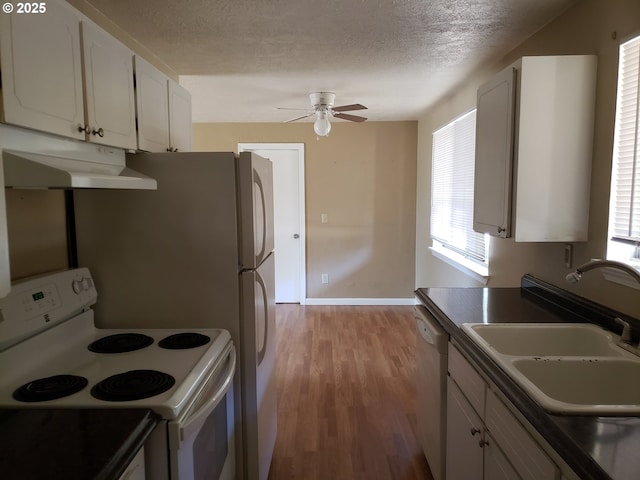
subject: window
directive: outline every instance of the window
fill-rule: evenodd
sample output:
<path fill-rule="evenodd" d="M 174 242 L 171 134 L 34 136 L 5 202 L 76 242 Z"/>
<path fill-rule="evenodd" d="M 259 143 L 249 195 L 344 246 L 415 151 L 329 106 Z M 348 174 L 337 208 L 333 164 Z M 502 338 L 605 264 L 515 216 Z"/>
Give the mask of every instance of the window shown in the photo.
<path fill-rule="evenodd" d="M 640 79 L 640 35 L 620 46 L 618 82 L 611 190 L 609 222 L 609 239 L 606 258 L 624 262 L 640 269 L 640 103 L 639 99 Z"/>
<path fill-rule="evenodd" d="M 473 230 L 473 208 L 474 186 L 476 109 L 451 122 L 433 133 L 431 209 L 431 221 L 432 253 L 485 283 L 488 273 L 488 257 L 487 253 L 488 237 Z"/>

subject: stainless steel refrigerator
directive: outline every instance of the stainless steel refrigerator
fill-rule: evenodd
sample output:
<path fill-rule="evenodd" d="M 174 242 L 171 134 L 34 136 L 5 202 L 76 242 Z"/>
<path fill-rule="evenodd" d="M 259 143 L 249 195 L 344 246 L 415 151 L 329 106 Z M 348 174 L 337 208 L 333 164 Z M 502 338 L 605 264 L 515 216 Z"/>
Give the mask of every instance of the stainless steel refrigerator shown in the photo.
<path fill-rule="evenodd" d="M 241 359 L 235 382 L 236 400 L 236 448 L 240 450 L 237 479 L 266 480 L 276 438 L 275 329 L 275 289 L 273 239 L 273 189 L 271 161 L 246 151 L 238 156 L 233 153 L 200 153 L 132 154 L 127 156 L 127 166 L 157 180 L 158 191 L 74 191 L 75 220 L 78 264 L 90 268 L 100 295 L 94 308 L 97 327 L 109 328 L 223 328 L 230 331 Z"/>

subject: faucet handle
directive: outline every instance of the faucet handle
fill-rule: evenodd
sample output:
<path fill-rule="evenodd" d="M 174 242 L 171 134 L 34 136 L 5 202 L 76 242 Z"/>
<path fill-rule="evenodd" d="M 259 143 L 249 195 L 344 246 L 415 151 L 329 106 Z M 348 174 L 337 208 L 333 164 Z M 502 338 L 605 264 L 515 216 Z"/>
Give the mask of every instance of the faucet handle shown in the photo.
<path fill-rule="evenodd" d="M 614 318 L 614 322 L 622 326 L 623 330 L 621 336 L 621 341 L 629 343 L 632 339 L 631 332 L 631 328 L 629 323 L 623 320 L 619 317 Z"/>

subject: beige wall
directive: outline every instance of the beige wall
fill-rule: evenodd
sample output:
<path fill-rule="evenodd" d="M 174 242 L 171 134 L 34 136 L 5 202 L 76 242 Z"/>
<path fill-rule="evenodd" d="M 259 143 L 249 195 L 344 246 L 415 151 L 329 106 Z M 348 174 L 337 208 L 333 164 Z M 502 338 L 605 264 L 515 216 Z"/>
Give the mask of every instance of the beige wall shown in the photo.
<path fill-rule="evenodd" d="M 67 251 L 66 220 L 64 194 L 61 190 L 23 190 L 5 189 L 7 212 L 7 219 L 11 275 L 12 280 L 68 268 Z"/>
<path fill-rule="evenodd" d="M 574 267 L 592 258 L 603 258 L 606 253 L 608 210 L 614 123 L 618 49 L 620 40 L 640 31 L 640 2 L 636 0 L 583 0 L 510 53 L 498 63 L 477 73 L 423 116 L 419 122 L 418 145 L 418 183 L 416 273 L 416 286 L 473 286 L 477 283 L 429 254 L 429 188 L 431 176 L 431 132 L 461 113 L 474 108 L 478 86 L 522 55 L 594 54 L 598 56 L 597 92 L 590 209 L 589 241 L 574 244 Z M 547 281 L 635 316 L 640 316 L 640 291 L 603 281 L 599 272 L 587 273 L 580 284 L 572 287 L 563 280 L 568 271 L 563 264 L 563 244 L 520 244 L 507 239 L 491 239 L 489 286 L 517 286 L 523 273 L 531 273 Z"/>
<path fill-rule="evenodd" d="M 359 124 L 334 122 L 329 137 L 317 139 L 310 122 L 290 124 L 255 123 L 251 124 L 194 124 L 194 151 L 237 151 L 237 143 L 305 143 L 305 170 L 307 250 L 307 298 L 412 298 L 415 278 L 415 213 L 417 122 L 370 122 Z M 330 283 L 324 285 L 319 281 L 322 273 L 329 273 Z M 321 213 L 327 213 L 329 221 L 326 225 L 320 223 Z"/>

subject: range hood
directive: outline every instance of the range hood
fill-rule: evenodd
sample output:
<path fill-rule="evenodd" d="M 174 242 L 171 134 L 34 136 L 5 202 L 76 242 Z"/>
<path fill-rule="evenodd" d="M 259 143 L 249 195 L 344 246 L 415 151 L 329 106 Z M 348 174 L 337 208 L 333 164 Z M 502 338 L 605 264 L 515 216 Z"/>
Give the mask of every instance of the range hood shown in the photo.
<path fill-rule="evenodd" d="M 118 158 L 107 161 L 85 160 L 63 156 L 12 150 L 2 150 L 2 162 L 4 170 L 5 187 L 24 188 L 54 188 L 67 189 L 72 188 L 117 189 L 134 189 L 153 190 L 157 189 L 157 182 L 151 178 L 127 168 L 125 163 Z"/>

